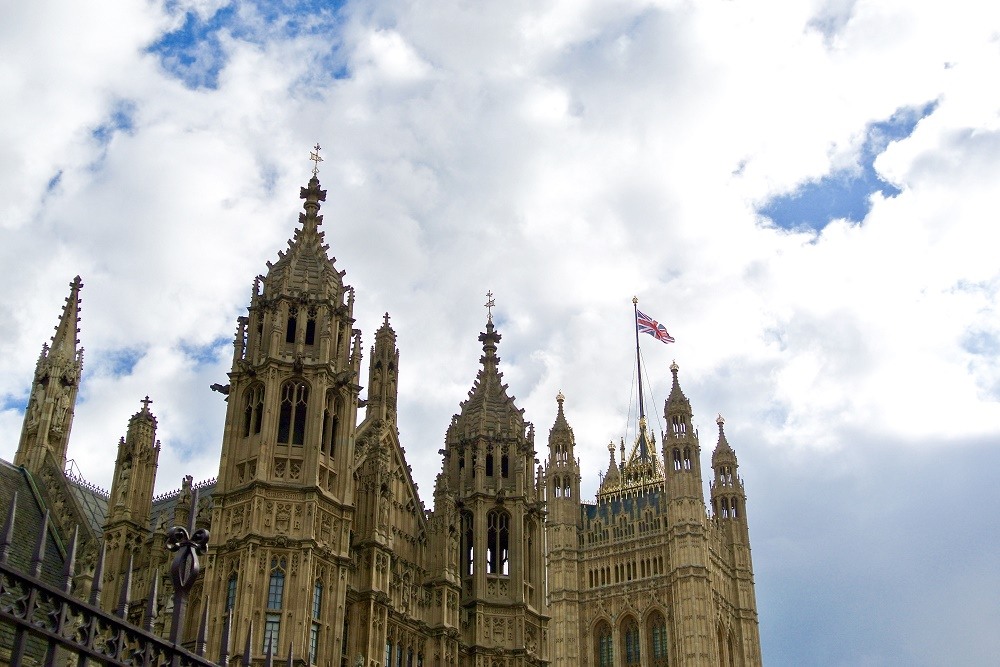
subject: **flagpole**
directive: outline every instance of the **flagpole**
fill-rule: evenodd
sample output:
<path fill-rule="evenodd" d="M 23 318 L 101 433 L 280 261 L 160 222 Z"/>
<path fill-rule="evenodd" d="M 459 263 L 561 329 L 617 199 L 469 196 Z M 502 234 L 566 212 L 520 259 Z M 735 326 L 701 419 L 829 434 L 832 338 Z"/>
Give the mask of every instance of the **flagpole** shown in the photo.
<path fill-rule="evenodd" d="M 642 388 L 642 377 L 639 344 L 638 316 L 637 305 L 638 299 L 634 296 L 632 300 L 634 308 L 634 317 L 636 348 L 637 372 L 640 414 L 640 421 L 645 422 L 643 391 Z"/>

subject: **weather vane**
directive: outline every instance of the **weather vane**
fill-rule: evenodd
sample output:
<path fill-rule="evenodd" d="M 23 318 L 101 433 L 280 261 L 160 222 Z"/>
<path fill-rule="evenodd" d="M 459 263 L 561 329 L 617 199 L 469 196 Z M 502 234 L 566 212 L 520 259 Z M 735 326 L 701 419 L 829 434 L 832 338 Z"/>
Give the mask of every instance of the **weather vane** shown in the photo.
<path fill-rule="evenodd" d="M 313 150 L 310 154 L 310 160 L 314 162 L 314 166 L 312 172 L 314 177 L 318 177 L 318 164 L 324 160 L 319 154 L 321 147 L 318 143 L 313 147 Z"/>
<path fill-rule="evenodd" d="M 492 321 L 492 309 L 495 305 L 492 291 L 487 291 L 487 298 L 488 300 L 485 306 L 488 310 L 488 321 Z"/>

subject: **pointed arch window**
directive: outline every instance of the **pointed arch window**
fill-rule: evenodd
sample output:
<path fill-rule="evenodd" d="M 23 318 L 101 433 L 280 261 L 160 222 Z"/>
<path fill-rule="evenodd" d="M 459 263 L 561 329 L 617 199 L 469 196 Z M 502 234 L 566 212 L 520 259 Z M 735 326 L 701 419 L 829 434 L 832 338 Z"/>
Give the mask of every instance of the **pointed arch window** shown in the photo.
<path fill-rule="evenodd" d="M 303 445 L 306 420 L 306 415 L 308 396 L 308 387 L 303 381 L 293 380 L 283 384 L 281 391 L 281 402 L 279 410 L 279 418 L 277 442 L 281 444 Z"/>
<path fill-rule="evenodd" d="M 237 589 L 237 574 L 234 570 L 230 575 L 227 581 L 226 592 L 226 602 L 225 611 L 228 612 L 234 608 L 236 599 Z"/>
<path fill-rule="evenodd" d="M 304 345 L 311 346 L 315 344 L 316 321 L 316 308 L 310 308 L 307 315 Z"/>
<path fill-rule="evenodd" d="M 287 320 L 286 333 L 286 343 L 294 343 L 296 338 L 297 328 L 297 316 L 298 312 L 297 308 L 293 307 L 289 309 L 289 315 Z"/>
<path fill-rule="evenodd" d="M 681 437 L 686 434 L 686 421 L 681 415 L 674 415 L 671 420 L 673 433 L 675 437 Z"/>
<path fill-rule="evenodd" d="M 474 518 L 472 512 L 462 512 L 462 554 L 464 561 L 463 567 L 465 575 L 470 575 L 474 574 Z"/>
<path fill-rule="evenodd" d="M 597 655 L 596 664 L 600 667 L 613 667 L 614 661 L 613 638 L 610 625 L 606 622 L 602 622 L 597 628 L 595 634 L 595 651 Z"/>
<path fill-rule="evenodd" d="M 640 642 L 638 625 L 634 618 L 629 617 L 622 626 L 622 636 L 624 647 L 625 665 L 629 667 L 640 665 Z"/>
<path fill-rule="evenodd" d="M 262 418 L 264 407 L 264 385 L 260 383 L 256 383 L 247 389 L 245 396 L 244 405 L 243 436 L 247 437 L 261 433 Z"/>
<path fill-rule="evenodd" d="M 509 527 L 510 517 L 508 513 L 502 510 L 492 510 L 487 515 L 487 574 L 509 576 Z"/>
<path fill-rule="evenodd" d="M 647 636 L 649 641 L 648 652 L 651 663 L 651 667 L 666 667 L 668 664 L 668 649 L 666 627 L 664 616 L 659 611 L 655 611 L 647 620 Z"/>
<path fill-rule="evenodd" d="M 272 557 L 267 597 L 267 611 L 265 615 L 264 636 L 262 651 L 266 652 L 269 647 L 273 655 L 277 652 L 279 644 L 280 624 L 285 578 L 285 572 L 286 562 L 284 558 Z"/>
<path fill-rule="evenodd" d="M 505 452 L 503 452 L 500 459 L 501 477 L 505 479 L 509 477 L 509 455 Z"/>

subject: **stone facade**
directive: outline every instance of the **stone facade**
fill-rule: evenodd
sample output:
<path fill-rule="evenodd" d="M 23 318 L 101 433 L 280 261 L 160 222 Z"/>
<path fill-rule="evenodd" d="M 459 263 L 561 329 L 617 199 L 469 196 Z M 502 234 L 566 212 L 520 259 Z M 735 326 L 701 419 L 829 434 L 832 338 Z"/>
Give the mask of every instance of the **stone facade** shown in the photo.
<path fill-rule="evenodd" d="M 162 608 L 155 630 L 169 633 L 171 599 L 164 531 L 170 525 L 186 525 L 191 515 L 212 534 L 203 574 L 192 593 L 186 640 L 191 641 L 198 618 L 208 614 L 208 647 L 218 646 L 227 613 L 232 615 L 234 656 L 249 644 L 257 657 L 269 649 L 277 658 L 330 667 L 597 665 L 759 665 L 761 661 L 744 489 L 721 422 L 712 462 L 711 511 L 704 501 L 700 444 L 675 366 L 664 414 L 668 427 L 659 452 L 643 418 L 628 457 L 622 441 L 618 459 L 613 444 L 595 504 L 580 499 L 581 467 L 560 393 L 543 466 L 535 446 L 535 433 L 503 383 L 498 349 L 501 338 L 490 317 L 482 334 L 481 370 L 448 428 L 430 510 L 418 496 L 396 424 L 400 355 L 388 313 L 371 346 L 367 384 L 361 385 L 362 334 L 353 324 L 354 292 L 328 255 L 319 211 L 326 194 L 315 175 L 300 192 L 305 208 L 287 250 L 254 281 L 248 314 L 238 319 L 229 384 L 213 386 L 227 397 L 218 479 L 197 485 L 187 476 L 179 491 L 153 498 L 158 455 L 157 422 L 145 398 L 119 443 L 111 492 L 91 488 L 63 472 L 82 362 L 76 337 L 82 282 L 75 280 L 51 345 L 45 345 L 38 365 L 15 463 L 46 483 L 45 501 L 54 506 L 56 528 L 64 534 L 81 524 L 91 560 L 100 544 L 107 551 L 106 592 L 132 569 L 132 609 L 140 610 L 154 593 Z"/>

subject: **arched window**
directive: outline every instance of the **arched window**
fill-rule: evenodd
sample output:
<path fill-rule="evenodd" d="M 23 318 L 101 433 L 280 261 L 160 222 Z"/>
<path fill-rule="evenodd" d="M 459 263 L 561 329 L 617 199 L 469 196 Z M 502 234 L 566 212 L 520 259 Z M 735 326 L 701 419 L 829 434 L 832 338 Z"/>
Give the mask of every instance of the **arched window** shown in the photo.
<path fill-rule="evenodd" d="M 684 470 L 692 470 L 691 452 L 690 447 L 684 447 Z"/>
<path fill-rule="evenodd" d="M 235 605 L 237 590 L 237 572 L 232 572 L 227 580 L 226 595 L 226 604 L 225 609 L 228 613 Z"/>
<path fill-rule="evenodd" d="M 509 575 L 509 515 L 503 510 L 492 510 L 487 515 L 487 574 Z"/>
<path fill-rule="evenodd" d="M 505 479 L 509 477 L 509 459 L 508 454 L 502 452 L 501 459 L 501 477 Z"/>
<path fill-rule="evenodd" d="M 308 398 L 308 387 L 304 382 L 292 380 L 282 385 L 277 439 L 277 443 L 297 445 L 301 446 L 304 442 L 304 435 L 306 420 L 306 410 Z"/>
<path fill-rule="evenodd" d="M 666 667 L 668 664 L 668 647 L 666 626 L 664 616 L 658 610 L 647 618 L 646 629 L 646 634 L 649 642 L 648 651 L 648 656 L 651 660 L 650 667 Z"/>
<path fill-rule="evenodd" d="M 637 623 L 634 618 L 628 617 L 622 625 L 622 639 L 624 646 L 625 665 L 629 667 L 640 665 L 640 645 L 639 628 Z"/>
<path fill-rule="evenodd" d="M 494 473 L 494 458 L 492 452 L 487 453 L 485 461 L 485 476 L 492 477 Z"/>
<path fill-rule="evenodd" d="M 727 646 L 729 658 L 729 667 L 735 667 L 736 663 L 736 650 L 734 636 L 732 630 L 730 630 L 727 640 Z"/>
<path fill-rule="evenodd" d="M 677 471 L 681 470 L 682 465 L 681 460 L 681 454 L 679 448 L 673 448 L 673 470 Z"/>
<path fill-rule="evenodd" d="M 474 520 L 472 512 L 462 512 L 462 555 L 464 559 L 464 571 L 466 575 L 472 575 L 474 572 Z"/>
<path fill-rule="evenodd" d="M 308 316 L 306 324 L 305 338 L 304 343 L 310 346 L 314 345 L 315 341 L 316 321 L 316 312 L 315 308 L 310 308 L 308 312 Z"/>
<path fill-rule="evenodd" d="M 598 667 L 613 667 L 614 662 L 613 639 L 611 627 L 607 622 L 602 622 L 597 628 L 595 632 L 595 652 L 597 656 L 596 663 Z"/>
<path fill-rule="evenodd" d="M 314 618 L 319 619 L 321 615 L 322 607 L 323 586 L 321 581 L 317 579 L 314 585 L 312 605 L 312 614 Z"/>
<path fill-rule="evenodd" d="M 262 651 L 266 652 L 270 646 L 272 655 L 276 653 L 279 645 L 279 639 L 281 612 L 283 597 L 285 574 L 285 560 L 272 557 L 267 597 L 267 611 L 265 615 L 264 638 Z"/>
<path fill-rule="evenodd" d="M 683 436 L 686 432 L 686 422 L 682 417 L 678 415 L 674 415 L 671 421 L 674 435 L 677 437 Z"/>
<path fill-rule="evenodd" d="M 251 435 L 259 434 L 261 430 L 263 410 L 264 392 L 264 384 L 257 383 L 251 386 L 245 394 L 244 411 L 243 436 L 247 437 Z"/>
<path fill-rule="evenodd" d="M 291 307 L 289 310 L 289 314 L 287 322 L 286 333 L 286 343 L 294 343 L 295 341 L 297 329 L 297 308 Z"/>

